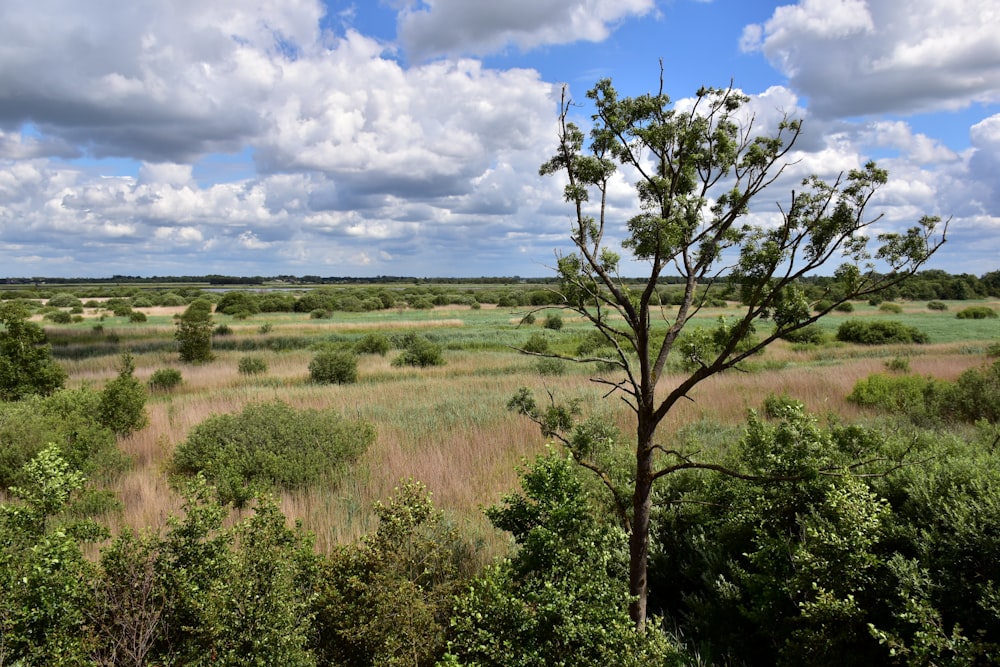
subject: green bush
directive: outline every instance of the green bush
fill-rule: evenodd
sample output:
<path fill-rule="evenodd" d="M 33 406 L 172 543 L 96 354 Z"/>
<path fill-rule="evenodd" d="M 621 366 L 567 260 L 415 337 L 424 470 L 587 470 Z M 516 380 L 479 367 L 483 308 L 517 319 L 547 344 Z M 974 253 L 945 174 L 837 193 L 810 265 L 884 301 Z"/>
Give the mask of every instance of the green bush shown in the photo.
<path fill-rule="evenodd" d="M 948 310 L 947 304 L 941 301 L 934 300 L 927 303 L 927 308 L 935 311 L 944 311 Z"/>
<path fill-rule="evenodd" d="M 567 366 L 563 360 L 555 358 L 541 358 L 536 360 L 534 367 L 538 374 L 544 376 L 555 376 L 564 375 Z"/>
<path fill-rule="evenodd" d="M 320 351 L 309 363 L 309 372 L 312 380 L 319 383 L 334 384 L 347 384 L 356 382 L 358 377 L 357 364 L 357 357 L 353 351 L 337 349 Z"/>
<path fill-rule="evenodd" d="M 135 367 L 132 354 L 126 353 L 121 356 L 119 373 L 117 377 L 106 384 L 101 392 L 98 410 L 98 421 L 109 428 L 118 435 L 128 435 L 143 428 L 149 422 L 145 407 L 147 397 L 145 387 L 133 376 Z"/>
<path fill-rule="evenodd" d="M 909 373 L 911 369 L 909 359 L 906 357 L 895 357 L 885 362 L 886 369 L 891 371 L 905 373 Z"/>
<path fill-rule="evenodd" d="M 850 301 L 846 301 L 839 304 L 834 309 L 839 312 L 854 312 L 854 306 Z"/>
<path fill-rule="evenodd" d="M 48 395 L 62 387 L 66 378 L 66 372 L 52 359 L 50 347 L 46 343 L 46 337 L 43 328 L 28 320 L 30 313 L 23 304 L 16 302 L 5 302 L 0 305 L 0 401 L 16 401 L 33 394 Z"/>
<path fill-rule="evenodd" d="M 228 325 L 223 323 L 216 326 L 213 330 L 212 335 L 220 337 L 229 336 L 233 334 L 233 329 Z"/>
<path fill-rule="evenodd" d="M 132 311 L 129 315 L 130 322 L 135 323 L 142 323 L 146 322 L 148 318 L 145 313 L 138 311 Z"/>
<path fill-rule="evenodd" d="M 203 363 L 212 360 L 212 322 L 211 318 L 212 302 L 202 299 L 198 299 L 190 303 L 183 314 L 178 318 L 175 337 L 179 344 L 179 354 L 182 361 L 193 363 Z"/>
<path fill-rule="evenodd" d="M 902 344 L 911 343 L 921 344 L 928 343 L 929 339 L 927 335 L 914 327 L 908 326 L 900 322 L 891 320 L 875 320 L 869 321 L 854 319 L 842 323 L 838 329 L 836 339 L 845 342 L 869 345 Z"/>
<path fill-rule="evenodd" d="M 956 317 L 959 319 L 990 319 L 997 318 L 998 316 L 997 312 L 992 308 L 985 306 L 970 306 L 956 313 Z"/>
<path fill-rule="evenodd" d="M 149 383 L 150 389 L 160 391 L 167 391 L 176 387 L 182 382 L 182 375 L 179 370 L 171 368 L 163 368 L 157 370 L 150 376 Z"/>
<path fill-rule="evenodd" d="M 296 410 L 281 402 L 248 405 L 240 414 L 213 415 L 193 428 L 186 440 L 176 448 L 172 461 L 172 472 L 184 475 L 202 474 L 216 486 L 221 500 L 242 506 L 261 491 L 275 489 L 292 490 L 336 480 L 349 464 L 358 458 L 374 440 L 374 429 L 368 422 L 347 420 L 332 410 Z"/>
<path fill-rule="evenodd" d="M 561 330 L 563 327 L 563 318 L 557 313 L 553 313 L 546 316 L 543 325 L 546 329 L 555 330 Z"/>
<path fill-rule="evenodd" d="M 441 365 L 445 364 L 441 346 L 429 340 L 425 337 L 410 333 L 403 338 L 403 352 L 393 360 L 392 366 L 412 366 L 423 367 Z"/>
<path fill-rule="evenodd" d="M 356 342 L 353 349 L 359 354 L 377 354 L 384 357 L 388 352 L 391 346 L 389 339 L 384 334 L 378 333 L 371 333 L 365 335 Z"/>
<path fill-rule="evenodd" d="M 72 316 L 69 312 L 63 311 L 52 311 L 54 312 L 49 312 L 44 315 L 44 319 L 57 324 L 68 324 L 72 322 Z"/>
<path fill-rule="evenodd" d="M 860 406 L 876 408 L 884 411 L 909 415 L 923 415 L 935 410 L 928 410 L 927 399 L 942 390 L 943 386 L 932 379 L 914 375 L 896 375 L 874 374 L 857 382 L 847 399 Z"/>
<path fill-rule="evenodd" d="M 820 326 L 814 323 L 793 331 L 786 332 L 781 337 L 782 339 L 792 343 L 812 344 L 817 345 L 824 343 L 827 337 Z"/>
<path fill-rule="evenodd" d="M 879 311 L 887 313 L 898 314 L 902 313 L 902 307 L 898 304 L 890 302 L 884 302 L 879 305 Z"/>
<path fill-rule="evenodd" d="M 332 317 L 332 311 L 325 309 L 320 308 L 310 311 L 310 319 L 328 319 Z"/>
<path fill-rule="evenodd" d="M 1000 342 L 995 342 L 987 345 L 985 352 L 987 357 L 1000 357 Z"/>
<path fill-rule="evenodd" d="M 542 333 L 533 333 L 523 345 L 523 350 L 530 353 L 538 353 L 536 354 L 546 353 L 549 349 L 549 341 Z"/>
<path fill-rule="evenodd" d="M 820 300 L 813 304 L 813 311 L 820 312 L 828 310 L 833 307 L 833 302 L 829 300 Z"/>
<path fill-rule="evenodd" d="M 265 373 L 267 370 L 267 364 L 263 358 L 255 356 L 243 356 L 238 363 L 238 372 L 243 375 L 253 375 Z"/>

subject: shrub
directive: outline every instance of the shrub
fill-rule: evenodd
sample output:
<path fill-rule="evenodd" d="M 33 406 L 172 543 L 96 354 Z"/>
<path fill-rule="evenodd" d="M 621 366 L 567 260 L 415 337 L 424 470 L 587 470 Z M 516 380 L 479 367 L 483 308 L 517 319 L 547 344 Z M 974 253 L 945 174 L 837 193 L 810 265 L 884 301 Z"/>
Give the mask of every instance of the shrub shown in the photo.
<path fill-rule="evenodd" d="M 958 419 L 969 422 L 984 420 L 993 424 L 1000 422 L 1000 360 L 982 369 L 968 369 L 961 374 L 956 382 L 945 407 Z"/>
<path fill-rule="evenodd" d="M 891 371 L 907 373 L 911 371 L 909 359 L 905 357 L 895 357 L 885 362 L 886 369 Z"/>
<path fill-rule="evenodd" d="M 310 319 L 328 319 L 332 317 L 332 311 L 324 309 L 318 308 L 310 311 Z"/>
<path fill-rule="evenodd" d="M 548 351 L 549 347 L 549 341 L 545 336 L 539 333 L 533 333 L 523 345 L 523 350 L 527 352 L 540 354 Z"/>
<path fill-rule="evenodd" d="M 902 307 L 898 304 L 890 302 L 884 302 L 879 305 L 879 311 L 882 312 L 896 314 L 900 314 L 902 311 Z"/>
<path fill-rule="evenodd" d="M 997 318 L 998 316 L 997 312 L 991 308 L 986 306 L 970 306 L 956 313 L 956 317 L 959 319 L 990 319 Z"/>
<path fill-rule="evenodd" d="M 534 367 L 538 374 L 544 376 L 556 376 L 563 375 L 566 369 L 564 360 L 554 358 L 541 358 L 536 360 Z"/>
<path fill-rule="evenodd" d="M 179 370 L 171 368 L 163 368 L 155 371 L 151 376 L 149 380 L 149 386 L 151 390 L 167 391 L 176 387 L 182 382 L 182 375 Z"/>
<path fill-rule="evenodd" d="M 995 342 L 987 345 L 985 352 L 987 357 L 1000 357 L 1000 342 Z"/>
<path fill-rule="evenodd" d="M 213 331 L 211 335 L 220 337 L 232 335 L 234 330 L 228 325 L 223 323 L 216 326 Z"/>
<path fill-rule="evenodd" d="M 527 313 L 521 320 L 521 324 L 530 325 L 535 323 L 536 317 L 534 313 Z"/>
<path fill-rule="evenodd" d="M 267 364 L 263 358 L 254 356 L 245 356 L 240 359 L 238 363 L 238 372 L 243 375 L 253 375 L 265 373 L 267 370 Z"/>
<path fill-rule="evenodd" d="M 147 399 L 145 388 L 134 376 L 134 361 L 131 353 L 125 353 L 121 356 L 119 373 L 116 378 L 107 383 L 101 393 L 98 411 L 98 421 L 109 428 L 117 435 L 128 435 L 143 428 L 148 421 L 145 405 Z"/>
<path fill-rule="evenodd" d="M 944 311 L 948 310 L 947 304 L 941 301 L 934 300 L 927 303 L 927 309 L 938 311 Z"/>
<path fill-rule="evenodd" d="M 263 323 L 258 329 L 258 334 L 265 335 L 271 332 L 274 326 L 270 323 Z"/>
<path fill-rule="evenodd" d="M 794 343 L 816 344 L 816 345 L 824 343 L 827 337 L 820 326 L 816 324 L 811 324 L 796 330 L 787 332 L 781 336 L 783 340 Z"/>
<path fill-rule="evenodd" d="M 563 326 L 563 319 L 557 312 L 546 316 L 543 325 L 546 329 L 555 330 L 561 330 Z"/>
<path fill-rule="evenodd" d="M 850 301 L 846 301 L 839 304 L 834 309 L 839 312 L 854 312 L 854 306 Z"/>
<path fill-rule="evenodd" d="M 184 475 L 202 474 L 216 486 L 221 500 L 242 506 L 259 491 L 277 489 L 292 490 L 336 480 L 349 464 L 358 458 L 374 440 L 374 428 L 368 422 L 348 420 L 331 410 L 296 410 L 281 402 L 248 405 L 240 414 L 214 415 L 194 427 L 186 440 L 176 448 L 172 461 L 172 472 Z"/>
<path fill-rule="evenodd" d="M 927 335 L 914 327 L 908 326 L 900 322 L 891 320 L 880 320 L 866 321 L 854 319 L 842 323 L 838 329 L 836 339 L 845 342 L 869 345 L 902 344 L 910 343 L 923 344 L 929 342 Z"/>
<path fill-rule="evenodd" d="M 212 302 L 205 300 L 199 299 L 192 302 L 178 319 L 175 337 L 179 343 L 179 354 L 182 361 L 193 363 L 209 362 L 212 358 L 212 325 L 211 316 Z"/>
<path fill-rule="evenodd" d="M 147 321 L 147 317 L 145 313 L 138 311 L 132 311 L 129 315 L 130 322 L 137 323 L 143 323 Z"/>
<path fill-rule="evenodd" d="M 813 306 L 813 311 L 820 312 L 828 310 L 833 307 L 833 302 L 829 300 L 821 300 L 816 302 Z"/>
<path fill-rule="evenodd" d="M 393 366 L 405 366 L 403 365 L 422 367 L 441 365 L 445 363 L 443 358 L 441 346 L 429 340 L 425 337 L 410 333 L 406 335 L 403 340 L 404 351 L 392 361 Z"/>
<path fill-rule="evenodd" d="M 381 356 L 385 356 L 389 350 L 391 345 L 389 340 L 384 334 L 378 333 L 371 333 L 365 335 L 356 342 L 354 348 L 355 352 L 359 354 L 377 354 Z"/>
<path fill-rule="evenodd" d="M 357 358 L 353 351 L 332 349 L 319 352 L 312 360 L 309 365 L 309 372 L 312 380 L 319 383 L 336 384 L 346 384 L 356 382 L 358 377 L 357 366 Z"/>
<path fill-rule="evenodd" d="M 46 305 L 58 308 L 69 308 L 81 306 L 82 304 L 81 300 L 72 294 L 67 292 L 63 292 L 54 295 L 46 301 Z"/>
<path fill-rule="evenodd" d="M 30 313 L 24 305 L 16 302 L 6 302 L 0 305 L 0 381 L 0 401 L 16 401 L 33 394 L 48 395 L 62 387 L 66 378 L 66 372 L 51 357 L 50 347 L 45 343 L 46 337 L 41 327 L 28 320 Z"/>
<path fill-rule="evenodd" d="M 71 314 L 65 311 L 54 311 L 45 314 L 43 318 L 57 324 L 68 324 L 72 322 L 72 318 Z"/>

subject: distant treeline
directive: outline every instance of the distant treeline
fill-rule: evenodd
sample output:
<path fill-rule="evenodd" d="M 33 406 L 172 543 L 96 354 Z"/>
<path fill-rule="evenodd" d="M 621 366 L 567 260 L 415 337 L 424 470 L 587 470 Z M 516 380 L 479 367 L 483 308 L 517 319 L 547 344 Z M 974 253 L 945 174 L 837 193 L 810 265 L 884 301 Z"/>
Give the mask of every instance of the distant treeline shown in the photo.
<path fill-rule="evenodd" d="M 494 304 L 502 307 L 558 305 L 564 303 L 557 278 L 486 277 L 425 279 L 411 277 L 339 278 L 311 276 L 241 277 L 208 275 L 196 277 L 136 278 L 118 275 L 105 280 L 52 278 L 40 279 L 6 279 L 7 290 L 0 285 L 0 299 L 51 299 L 58 295 L 72 295 L 80 299 L 128 300 L 122 306 L 139 307 L 185 305 L 198 297 L 217 302 L 217 310 L 231 314 L 252 314 L 258 312 L 366 311 L 398 307 L 424 308 L 452 304 Z M 965 300 L 1000 297 L 1000 270 L 978 276 L 970 274 L 953 275 L 941 270 L 925 270 L 911 277 L 881 295 L 886 300 Z M 807 298 L 814 301 L 836 298 L 840 290 L 836 277 L 814 276 L 801 280 Z M 723 277 L 711 284 L 703 285 L 698 293 L 710 305 L 723 305 L 725 301 L 738 300 L 739 287 Z M 663 305 L 676 304 L 682 296 L 680 277 L 665 276 L 657 295 Z M 82 303 L 65 305 L 98 306 Z"/>

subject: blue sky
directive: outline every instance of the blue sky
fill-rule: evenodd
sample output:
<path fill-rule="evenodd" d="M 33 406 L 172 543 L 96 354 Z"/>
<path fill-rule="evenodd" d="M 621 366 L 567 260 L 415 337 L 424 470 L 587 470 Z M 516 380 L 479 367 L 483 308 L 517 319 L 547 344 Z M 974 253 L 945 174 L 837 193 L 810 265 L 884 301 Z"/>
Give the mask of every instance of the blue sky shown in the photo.
<path fill-rule="evenodd" d="M 786 113 L 803 119 L 805 128 L 787 178 L 776 183 L 754 211 L 764 221 L 800 178 L 813 172 L 827 179 L 873 158 L 890 170 L 890 183 L 877 195 L 878 231 L 903 229 L 925 214 L 952 218 L 948 242 L 930 266 L 980 275 L 1000 268 L 1000 11 L 994 0 L 806 0 L 785 4 L 758 0 L 400 0 L 275 2 L 147 0 L 5 0 L 0 16 L 0 277 L 147 275 L 412 275 L 417 276 L 550 275 L 555 252 L 568 251 L 570 211 L 561 200 L 561 182 L 536 175 L 554 147 L 559 94 L 564 84 L 578 101 L 598 78 L 611 77 L 621 94 L 640 94 L 656 89 L 662 59 L 667 92 L 680 104 L 699 87 L 734 84 L 745 92 L 763 130 Z M 623 179 L 613 198 L 611 244 L 634 210 Z"/>

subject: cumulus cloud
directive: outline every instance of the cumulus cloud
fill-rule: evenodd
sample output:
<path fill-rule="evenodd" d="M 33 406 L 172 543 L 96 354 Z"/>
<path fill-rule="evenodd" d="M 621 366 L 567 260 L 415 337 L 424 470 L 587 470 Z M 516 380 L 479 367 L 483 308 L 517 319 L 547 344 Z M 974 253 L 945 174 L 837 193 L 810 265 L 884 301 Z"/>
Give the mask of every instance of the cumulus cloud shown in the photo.
<path fill-rule="evenodd" d="M 403 4 L 398 20 L 398 34 L 404 49 L 417 61 L 440 55 L 486 55 L 514 45 L 524 52 L 542 45 L 569 43 L 579 41 L 601 41 L 607 37 L 616 23 L 627 18 L 645 16 L 655 10 L 655 0 L 509 0 L 502 2 L 470 2 L 466 0 L 412 0 Z"/>
<path fill-rule="evenodd" d="M 820 117 L 854 116 L 886 112 L 908 112 L 961 108 L 975 102 L 1000 102 L 1000 9 L 994 0 L 914 0 L 903 4 L 894 0 L 803 0 L 797 4 L 778 7 L 767 22 L 746 27 L 742 40 L 743 50 L 763 52 L 770 62 L 788 77 L 793 88 L 808 97 L 810 110 Z"/>

